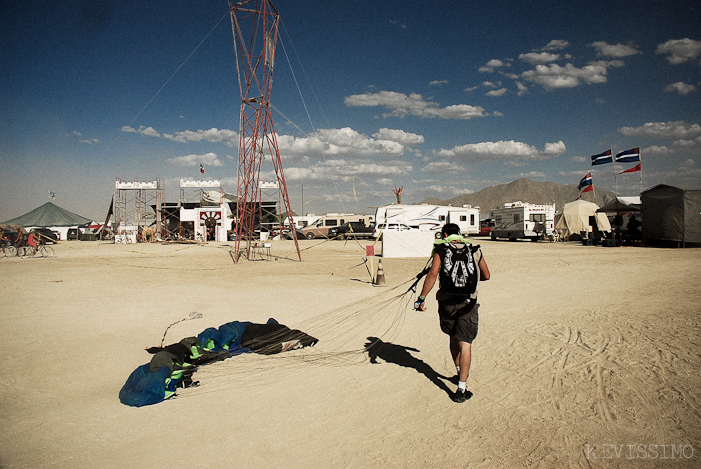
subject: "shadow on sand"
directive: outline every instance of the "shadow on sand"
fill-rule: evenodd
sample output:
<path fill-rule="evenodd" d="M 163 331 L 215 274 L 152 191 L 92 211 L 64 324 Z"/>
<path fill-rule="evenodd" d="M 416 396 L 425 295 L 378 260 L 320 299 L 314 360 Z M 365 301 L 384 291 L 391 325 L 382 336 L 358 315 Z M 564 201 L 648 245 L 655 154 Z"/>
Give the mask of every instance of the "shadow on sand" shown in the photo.
<path fill-rule="evenodd" d="M 388 363 L 392 363 L 403 367 L 416 369 L 414 370 L 423 375 L 440 389 L 450 396 L 452 396 L 452 392 L 443 380 L 453 380 L 438 373 L 429 365 L 420 359 L 412 356 L 410 352 L 419 352 L 419 350 L 414 348 L 402 346 L 387 342 L 375 337 L 367 337 L 368 342 L 365 347 L 369 354 L 371 364 L 378 364 L 377 357 Z"/>

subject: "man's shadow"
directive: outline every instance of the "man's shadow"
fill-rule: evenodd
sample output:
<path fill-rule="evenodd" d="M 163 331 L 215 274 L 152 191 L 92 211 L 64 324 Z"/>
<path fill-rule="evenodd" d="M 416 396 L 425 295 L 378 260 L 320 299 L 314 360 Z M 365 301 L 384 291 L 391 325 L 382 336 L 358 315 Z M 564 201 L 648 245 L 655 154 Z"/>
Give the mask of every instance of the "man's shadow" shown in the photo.
<path fill-rule="evenodd" d="M 378 338 L 374 337 L 367 337 L 368 343 L 365 344 L 365 348 L 368 352 L 371 364 L 378 364 L 377 357 L 388 363 L 392 363 L 403 367 L 412 368 L 422 374 L 439 388 L 449 395 L 453 394 L 443 380 L 451 379 L 438 373 L 429 365 L 423 361 L 411 355 L 409 352 L 419 352 L 418 349 L 403 346 L 385 342 Z"/>

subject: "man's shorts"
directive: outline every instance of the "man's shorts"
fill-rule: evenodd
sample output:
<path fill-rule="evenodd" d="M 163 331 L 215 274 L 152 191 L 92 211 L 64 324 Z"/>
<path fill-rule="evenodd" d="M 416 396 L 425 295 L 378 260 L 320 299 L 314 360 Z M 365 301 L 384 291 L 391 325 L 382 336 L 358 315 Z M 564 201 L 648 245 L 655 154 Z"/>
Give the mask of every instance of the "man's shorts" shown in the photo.
<path fill-rule="evenodd" d="M 454 305 L 448 304 L 449 305 L 439 303 L 439 314 L 441 331 L 463 342 L 471 343 L 476 338 L 478 331 L 478 314 L 479 304 L 475 302 L 471 302 Z"/>

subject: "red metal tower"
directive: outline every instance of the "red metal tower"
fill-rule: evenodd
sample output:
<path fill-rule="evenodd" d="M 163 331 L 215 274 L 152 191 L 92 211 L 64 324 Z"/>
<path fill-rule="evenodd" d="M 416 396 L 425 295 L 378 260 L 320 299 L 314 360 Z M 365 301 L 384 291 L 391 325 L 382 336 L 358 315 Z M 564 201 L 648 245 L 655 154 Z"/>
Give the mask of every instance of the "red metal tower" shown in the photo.
<path fill-rule="evenodd" d="M 301 262 L 301 254 L 296 236 L 288 194 L 274 127 L 270 100 L 279 22 L 279 14 L 269 0 L 242 0 L 234 5 L 229 1 L 230 13 L 237 57 L 237 68 L 241 97 L 240 129 L 236 226 L 235 259 L 237 263 L 241 253 L 241 239 L 246 237 L 245 257 L 250 258 L 251 243 L 255 228 L 255 215 L 259 211 L 262 197 L 259 187 L 262 161 L 267 155 L 271 160 L 275 170 L 280 192 L 280 198 L 288 215 L 299 259 Z"/>

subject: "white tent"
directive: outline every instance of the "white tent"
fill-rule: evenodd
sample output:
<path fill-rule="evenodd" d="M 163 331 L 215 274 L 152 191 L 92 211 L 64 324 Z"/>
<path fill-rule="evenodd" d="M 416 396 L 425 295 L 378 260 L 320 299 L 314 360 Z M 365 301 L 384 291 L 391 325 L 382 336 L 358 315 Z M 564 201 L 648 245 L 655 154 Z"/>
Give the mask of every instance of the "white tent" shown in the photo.
<path fill-rule="evenodd" d="M 591 232 L 590 217 L 594 217 L 599 231 L 611 231 L 611 225 L 605 213 L 596 213 L 599 208 L 596 204 L 582 200 L 578 200 L 565 205 L 561 213 L 557 214 L 555 218 L 555 228 L 563 237 L 568 238 L 573 234 L 579 234 L 582 232 Z"/>

